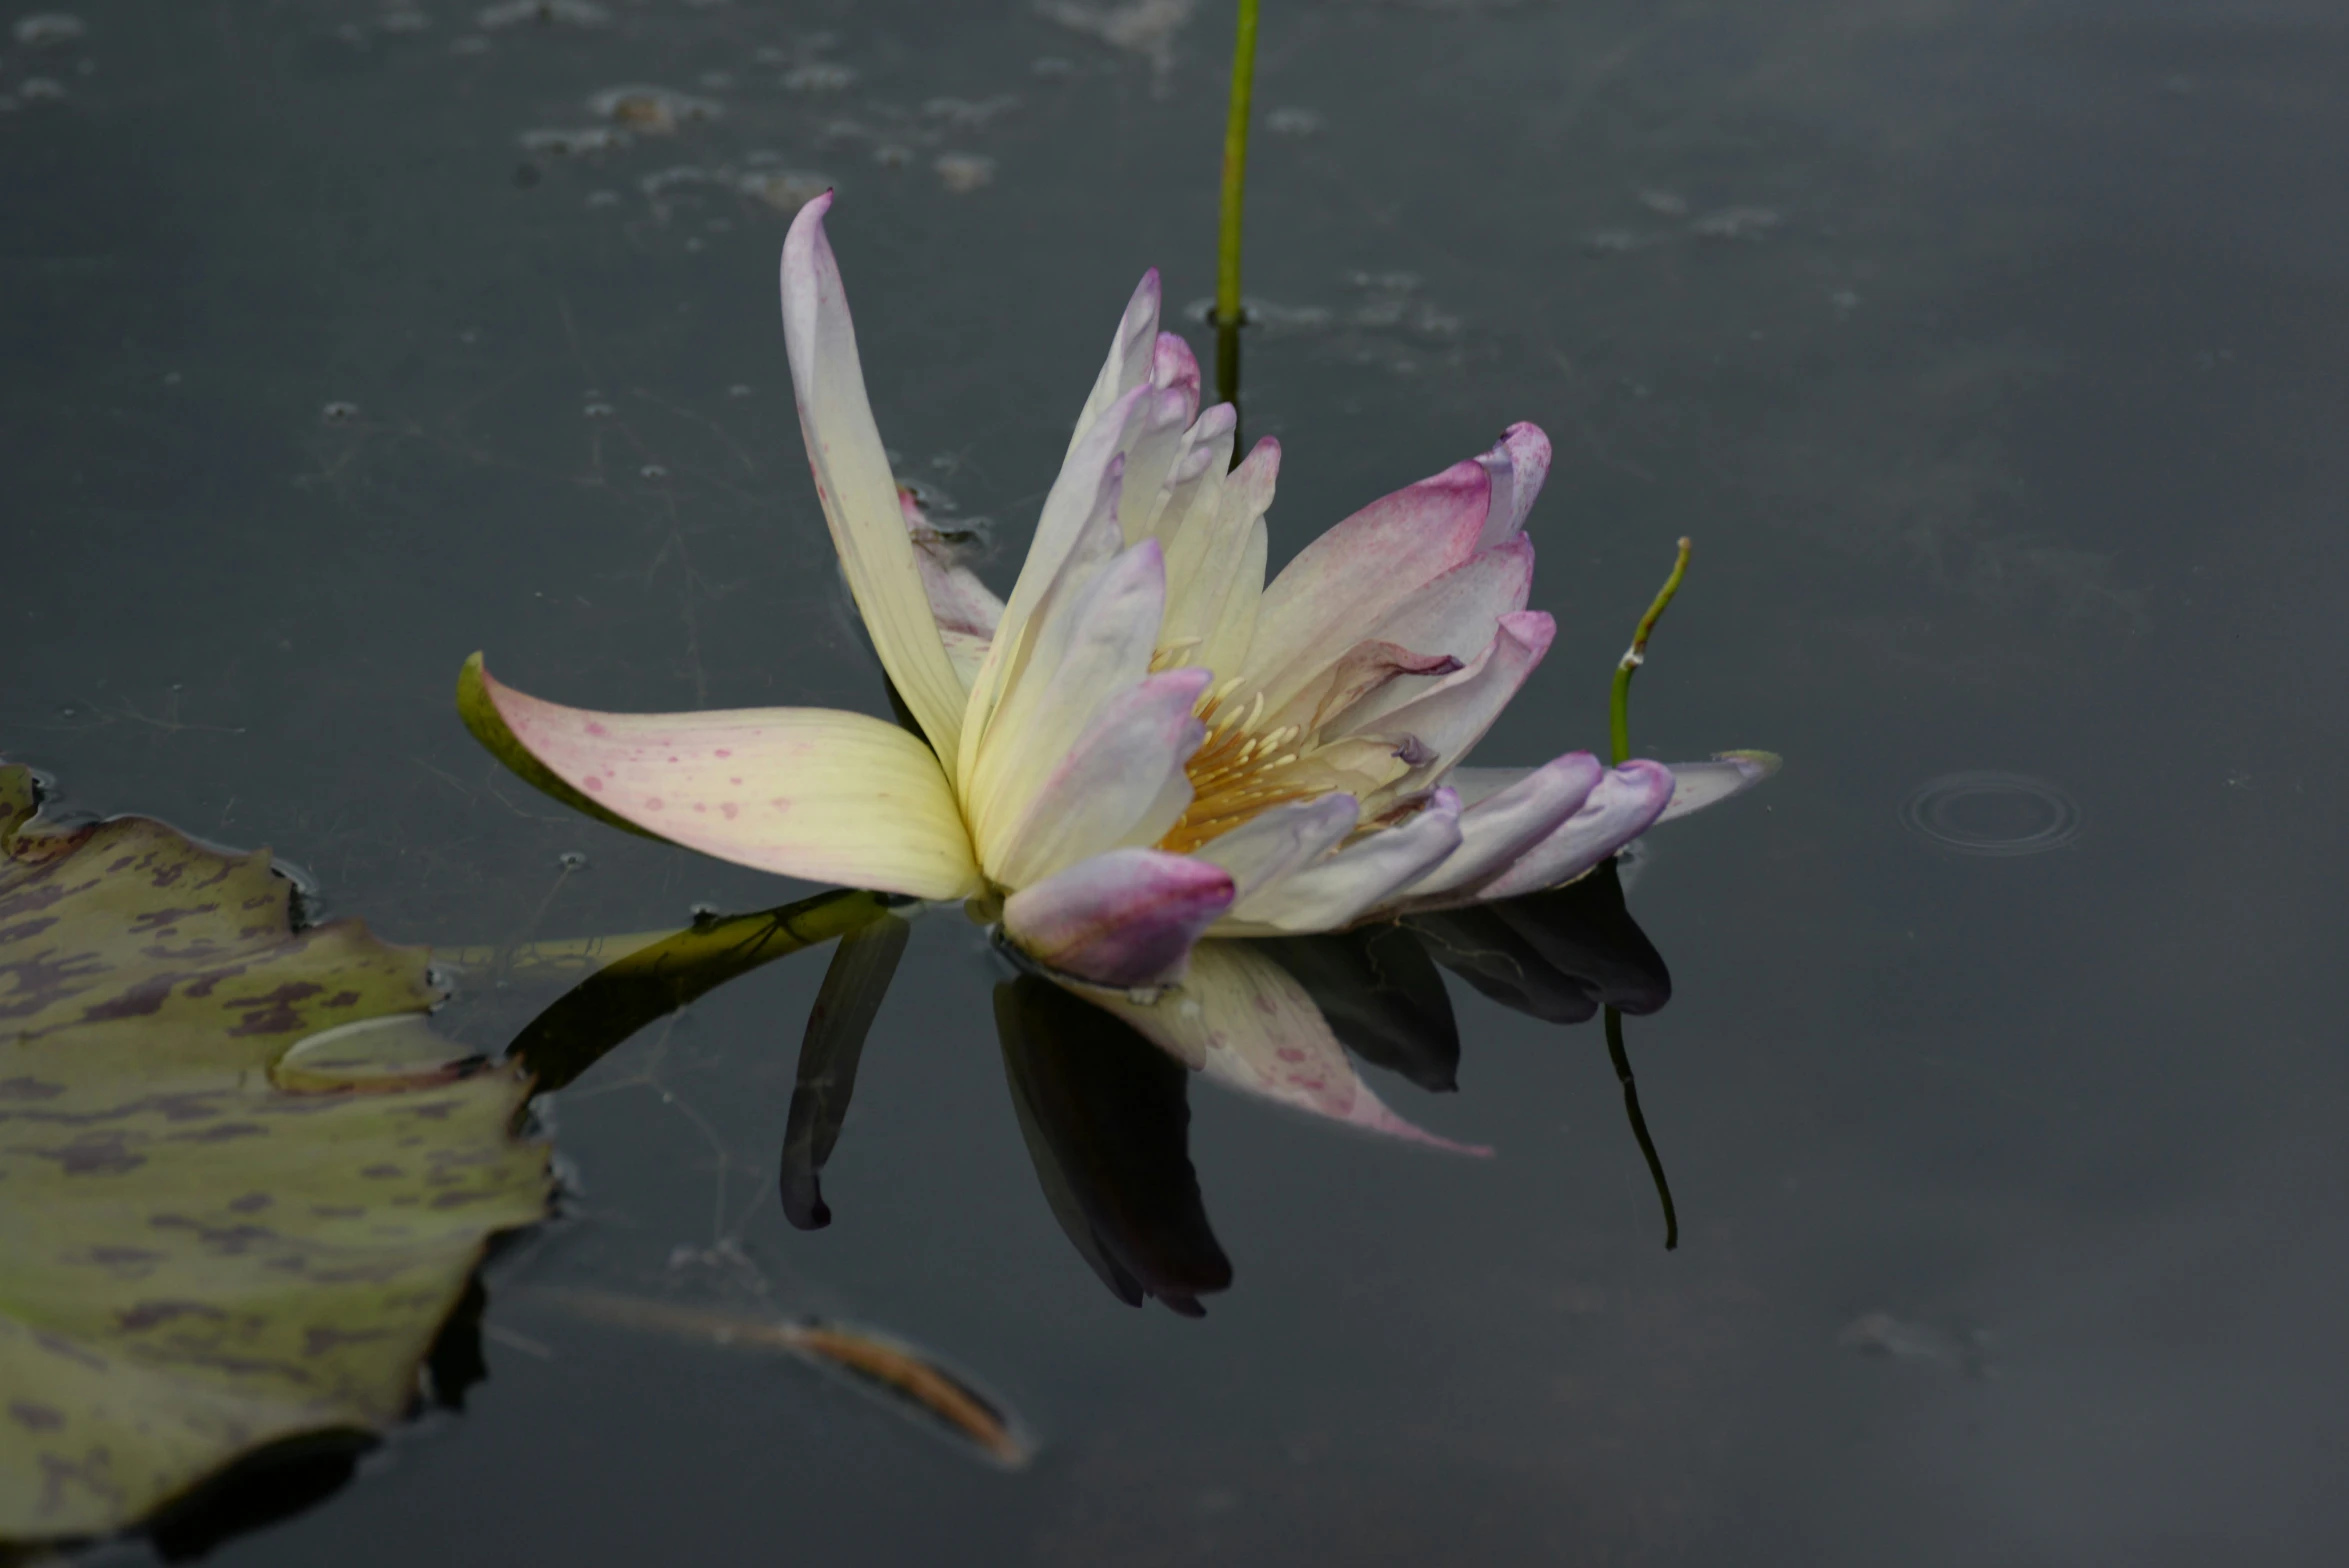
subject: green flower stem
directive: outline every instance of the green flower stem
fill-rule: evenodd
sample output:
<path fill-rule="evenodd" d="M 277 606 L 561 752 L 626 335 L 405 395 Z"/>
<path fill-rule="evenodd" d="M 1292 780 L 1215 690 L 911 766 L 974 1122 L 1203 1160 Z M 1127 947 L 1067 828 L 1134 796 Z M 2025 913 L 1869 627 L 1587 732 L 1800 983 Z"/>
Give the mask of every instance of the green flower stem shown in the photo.
<path fill-rule="evenodd" d="M 1628 699 L 1632 675 L 1644 662 L 1646 645 L 1655 626 L 1680 587 L 1690 559 L 1691 540 L 1684 536 L 1678 542 L 1678 554 L 1670 574 L 1638 625 L 1632 643 L 1619 662 L 1613 681 L 1610 704 L 1610 731 L 1613 763 L 1619 766 L 1631 757 L 1628 730 Z"/>
<path fill-rule="evenodd" d="M 1217 383 L 1219 400 L 1236 403 L 1238 394 L 1238 330 L 1241 320 L 1241 247 L 1247 152 L 1258 23 L 1258 0 L 1239 0 L 1223 164 L 1215 319 L 1217 331 Z"/>

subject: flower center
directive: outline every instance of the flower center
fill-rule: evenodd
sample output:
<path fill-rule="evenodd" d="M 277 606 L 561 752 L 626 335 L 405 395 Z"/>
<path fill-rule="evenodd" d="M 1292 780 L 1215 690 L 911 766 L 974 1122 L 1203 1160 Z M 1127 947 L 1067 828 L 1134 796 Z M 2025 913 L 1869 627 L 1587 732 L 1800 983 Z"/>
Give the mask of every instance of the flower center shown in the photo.
<path fill-rule="evenodd" d="M 1261 691 L 1245 703 L 1230 700 L 1241 680 L 1237 677 L 1203 696 L 1196 713 L 1208 727 L 1208 738 L 1185 766 L 1195 796 L 1188 809 L 1157 845 L 1166 852 L 1184 854 L 1236 827 L 1269 807 L 1326 793 L 1330 783 L 1310 763 L 1320 749 L 1318 739 L 1292 724 L 1259 732 L 1265 709 Z"/>

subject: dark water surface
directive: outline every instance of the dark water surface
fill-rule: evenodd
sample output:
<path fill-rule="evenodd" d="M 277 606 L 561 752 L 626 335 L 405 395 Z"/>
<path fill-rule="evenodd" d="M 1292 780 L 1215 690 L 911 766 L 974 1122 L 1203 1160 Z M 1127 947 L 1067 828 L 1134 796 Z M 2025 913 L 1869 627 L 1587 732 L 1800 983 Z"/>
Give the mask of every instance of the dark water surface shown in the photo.
<path fill-rule="evenodd" d="M 818 1233 L 786 1226 L 772 1183 L 817 955 L 762 970 L 640 1036 L 555 1101 L 571 1216 L 492 1268 L 486 1386 L 377 1451 L 331 1501 L 219 1549 L 225 1564 L 599 1563 L 2336 1563 L 2349 1553 L 2341 1411 L 2349 1400 L 2349 1091 L 2338 962 L 2349 469 L 2349 10 L 2317 0 L 1763 0 L 1747 5 L 1267 4 L 1250 220 L 1247 427 L 1285 442 L 1276 558 L 1363 502 L 1537 420 L 1560 456 L 1532 525 L 1558 645 L 1479 759 L 1526 762 L 1602 738 L 1608 669 L 1684 532 L 1698 557 L 1637 690 L 1638 750 L 1669 759 L 1759 745 L 1789 758 L 1765 790 L 1655 837 L 1630 898 L 1676 989 L 1628 1035 L 1684 1229 L 1671 1255 L 1597 1026 L 1543 1027 L 1459 987 L 1460 1093 L 1380 1092 L 1426 1126 L 1500 1151 L 1485 1163 L 1355 1138 L 1194 1087 L 1190 1155 L 1236 1281 L 1199 1322 L 1111 1300 L 1057 1230 L 1026 1157 L 992 1031 L 993 959 L 959 918 L 924 919 L 867 1048 Z M 838 180 L 833 223 L 885 437 L 997 540 L 988 575 L 1005 587 L 1118 311 L 1142 266 L 1164 268 L 1171 307 L 1209 294 L 1227 12 L 1119 46 L 1012 0 L 606 5 L 610 25 L 478 27 L 476 5 L 77 0 L 84 37 L 38 50 L 0 33 L 0 458 L 7 496 L 0 746 L 60 776 L 75 806 L 143 812 L 310 867 L 331 907 L 400 940 L 477 944 L 675 926 L 696 902 L 747 910 L 807 891 L 572 819 L 498 772 L 453 716 L 454 671 L 477 646 L 525 690 L 615 709 L 884 702 L 827 553 L 792 416 L 773 275 L 793 173 Z M 796 1364 L 590 1322 L 558 1304 L 576 1289 L 884 1325 L 998 1389 L 1042 1436 L 1034 1467 L 1006 1475 Z M 723 113 L 599 152 L 525 149 L 526 132 L 592 127 L 591 94 L 642 82 L 713 100 Z M 2028 836 L 2071 809 L 2077 832 L 2044 854 L 1974 855 L 1919 830 L 1919 791 L 1989 770 L 2050 792 L 1943 802 L 1959 836 Z M 548 998 L 468 986 L 444 1021 L 491 1046 Z"/>

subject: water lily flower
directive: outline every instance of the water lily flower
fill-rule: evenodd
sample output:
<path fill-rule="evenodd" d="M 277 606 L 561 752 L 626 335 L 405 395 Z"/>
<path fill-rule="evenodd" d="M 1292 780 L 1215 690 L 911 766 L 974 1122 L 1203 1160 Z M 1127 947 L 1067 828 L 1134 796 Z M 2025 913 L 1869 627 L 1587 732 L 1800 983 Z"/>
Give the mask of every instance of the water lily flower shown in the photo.
<path fill-rule="evenodd" d="M 1336 1047 L 1298 1046 L 1310 1000 L 1276 965 L 1225 939 L 1336 931 L 1370 919 L 1514 896 L 1575 879 L 1657 822 L 1736 792 L 1770 771 L 1760 753 L 1677 767 L 1636 760 L 1611 769 L 1581 750 L 1526 770 L 1461 767 L 1552 644 L 1553 618 L 1527 608 L 1535 550 L 1523 526 L 1551 462 L 1543 432 L 1518 423 L 1489 450 L 1372 503 L 1310 543 L 1268 584 L 1268 524 L 1281 448 L 1267 437 L 1234 467 L 1235 410 L 1199 407 L 1200 369 L 1181 337 L 1160 331 L 1160 281 L 1151 272 L 1134 292 L 1074 431 L 1008 600 L 956 563 L 895 479 L 867 399 L 842 279 L 824 229 L 830 192 L 800 210 L 782 252 L 782 313 L 802 432 L 838 561 L 888 679 L 919 732 L 864 714 L 805 707 L 626 716 L 556 705 L 467 670 L 475 728 L 510 762 L 608 818 L 707 854 L 776 873 L 934 900 L 977 900 L 1021 953 L 1057 977 L 1102 988 L 1100 998 L 1191 1064 L 1286 1084 L 1291 1098 L 1344 1091 L 1348 1119 L 1380 1122 Z M 1233 1053 L 1235 1036 L 1270 1044 Z"/>

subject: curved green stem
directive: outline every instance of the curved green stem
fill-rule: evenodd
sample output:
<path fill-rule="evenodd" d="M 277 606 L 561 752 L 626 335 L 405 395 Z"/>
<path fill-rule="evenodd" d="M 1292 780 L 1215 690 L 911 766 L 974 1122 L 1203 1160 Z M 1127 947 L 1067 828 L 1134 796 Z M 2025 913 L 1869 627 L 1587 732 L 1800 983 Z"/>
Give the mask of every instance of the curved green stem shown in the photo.
<path fill-rule="evenodd" d="M 1655 626 L 1680 587 L 1690 559 L 1691 540 L 1684 536 L 1678 542 L 1677 558 L 1669 576 L 1636 628 L 1634 639 L 1619 663 L 1613 680 L 1610 703 L 1610 732 L 1613 763 L 1618 766 L 1631 759 L 1628 726 L 1628 699 L 1632 675 L 1644 662 L 1646 645 Z"/>
<path fill-rule="evenodd" d="M 1236 403 L 1238 392 L 1238 329 L 1241 319 L 1241 247 L 1247 153 L 1258 22 L 1258 0 L 1239 0 L 1223 164 L 1215 318 L 1217 333 L 1217 383 L 1219 400 Z"/>

